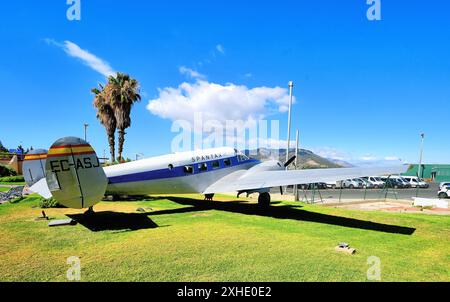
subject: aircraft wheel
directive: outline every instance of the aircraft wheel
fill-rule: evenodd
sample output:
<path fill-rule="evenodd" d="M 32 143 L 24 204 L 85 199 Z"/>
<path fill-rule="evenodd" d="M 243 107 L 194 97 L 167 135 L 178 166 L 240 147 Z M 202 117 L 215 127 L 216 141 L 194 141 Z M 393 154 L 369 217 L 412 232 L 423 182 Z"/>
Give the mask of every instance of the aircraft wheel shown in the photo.
<path fill-rule="evenodd" d="M 447 194 L 443 192 L 441 192 L 438 197 L 441 199 L 443 199 L 447 198 Z"/>
<path fill-rule="evenodd" d="M 208 201 L 212 201 L 214 196 L 214 194 L 205 194 L 205 200 Z"/>
<path fill-rule="evenodd" d="M 258 204 L 263 207 L 267 207 L 270 206 L 270 200 L 271 202 L 270 194 L 267 192 L 263 192 L 265 193 L 260 193 L 258 199 Z"/>
<path fill-rule="evenodd" d="M 95 214 L 93 207 L 92 205 L 91 208 L 90 206 L 86 212 L 84 212 L 84 215 L 88 215 L 89 216 Z"/>

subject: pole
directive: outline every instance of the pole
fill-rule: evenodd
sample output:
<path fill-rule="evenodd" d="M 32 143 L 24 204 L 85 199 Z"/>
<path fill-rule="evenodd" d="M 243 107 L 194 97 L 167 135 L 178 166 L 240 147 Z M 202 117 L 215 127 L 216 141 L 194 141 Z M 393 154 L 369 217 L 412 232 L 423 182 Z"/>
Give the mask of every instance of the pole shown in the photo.
<path fill-rule="evenodd" d="M 418 177 L 421 178 L 422 169 L 423 153 L 423 148 L 425 135 L 423 132 L 421 135 L 421 141 L 420 154 L 420 158 L 418 172 Z"/>
<path fill-rule="evenodd" d="M 87 129 L 89 125 L 90 124 L 85 123 L 84 126 L 84 139 L 87 143 Z"/>
<path fill-rule="evenodd" d="M 291 117 L 291 111 L 293 95 L 293 88 L 294 86 L 293 81 L 289 81 L 290 98 L 288 114 L 288 123 L 287 142 L 286 159 L 286 163 L 289 159 L 290 139 Z M 286 170 L 288 169 L 286 166 Z"/>
<path fill-rule="evenodd" d="M 297 128 L 296 133 L 296 146 L 295 153 L 296 157 L 295 162 L 295 167 L 298 171 L 298 167 L 299 147 L 299 131 Z M 294 191 L 295 201 L 299 201 L 298 186 L 296 183 L 294 186 Z"/>

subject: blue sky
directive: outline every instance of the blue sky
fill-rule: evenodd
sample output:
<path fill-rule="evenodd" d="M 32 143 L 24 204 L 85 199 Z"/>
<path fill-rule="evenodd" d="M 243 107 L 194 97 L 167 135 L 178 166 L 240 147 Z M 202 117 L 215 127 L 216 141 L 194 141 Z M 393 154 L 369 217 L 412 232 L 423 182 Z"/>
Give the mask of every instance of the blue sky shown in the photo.
<path fill-rule="evenodd" d="M 201 76 L 207 90 L 215 84 L 224 87 L 231 84 L 245 89 L 286 87 L 289 80 L 294 80 L 296 101 L 293 110 L 293 129 L 300 129 L 302 147 L 312 149 L 321 154 L 353 161 L 397 157 L 409 162 L 418 161 L 419 136 L 422 131 L 426 133 L 425 161 L 431 163 L 450 163 L 450 141 L 446 136 L 450 128 L 447 109 L 450 99 L 450 3 L 443 1 L 382 1 L 381 8 L 382 21 L 370 21 L 365 17 L 368 6 L 365 0 L 339 1 L 242 1 L 133 1 L 81 0 L 81 21 L 69 21 L 66 17 L 66 0 L 30 1 L 2 2 L 0 9 L 0 48 L 1 122 L 0 139 L 8 148 L 19 145 L 48 148 L 57 138 L 70 135 L 83 137 L 83 123 L 89 123 L 88 138 L 100 156 L 108 147 L 104 130 L 95 118 L 90 89 L 106 79 L 101 73 L 67 52 L 65 41 L 94 56 L 113 70 L 126 72 L 141 81 L 143 100 L 132 111 L 132 126 L 127 132 L 125 154 L 132 158 L 136 152 L 149 156 L 170 152 L 172 119 L 148 110 L 149 100 L 161 100 L 160 90 L 166 88 L 176 88 L 183 83 L 196 87 Z M 264 113 L 267 119 L 280 119 L 281 138 L 285 140 L 286 112 Z M 198 73 L 190 77 L 188 71 Z"/>

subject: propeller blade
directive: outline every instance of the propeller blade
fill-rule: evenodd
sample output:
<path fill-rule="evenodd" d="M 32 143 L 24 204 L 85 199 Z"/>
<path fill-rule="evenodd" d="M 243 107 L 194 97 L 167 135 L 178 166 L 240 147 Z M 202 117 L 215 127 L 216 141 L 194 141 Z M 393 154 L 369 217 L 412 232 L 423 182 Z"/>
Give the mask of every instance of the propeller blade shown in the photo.
<path fill-rule="evenodd" d="M 284 165 L 285 168 L 289 166 L 296 158 L 295 154 L 294 156 L 289 159 Z"/>
<path fill-rule="evenodd" d="M 280 194 L 283 195 L 283 187 L 282 186 L 278 187 L 280 188 Z"/>

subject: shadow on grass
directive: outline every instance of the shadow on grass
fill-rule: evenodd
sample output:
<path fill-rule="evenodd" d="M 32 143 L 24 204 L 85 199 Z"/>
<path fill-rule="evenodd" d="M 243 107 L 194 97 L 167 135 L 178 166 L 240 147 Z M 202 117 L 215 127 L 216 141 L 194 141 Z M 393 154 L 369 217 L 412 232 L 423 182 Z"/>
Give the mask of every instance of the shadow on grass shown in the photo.
<path fill-rule="evenodd" d="M 272 207 L 266 209 L 262 208 L 256 204 L 249 204 L 236 201 L 225 202 L 203 201 L 195 199 L 174 197 L 166 197 L 167 199 L 179 204 L 192 206 L 193 207 L 170 210 L 157 211 L 148 214 L 149 216 L 166 214 L 183 213 L 210 210 L 217 210 L 248 215 L 256 215 L 281 219 L 286 219 L 313 222 L 352 228 L 389 233 L 408 235 L 412 235 L 416 229 L 407 227 L 391 225 L 356 219 L 336 216 L 312 212 L 302 209 L 297 206 L 293 206 L 287 205 Z"/>
<path fill-rule="evenodd" d="M 157 228 L 159 226 L 154 222 L 144 213 L 122 213 L 107 211 L 102 212 L 96 212 L 93 214 L 88 215 L 82 214 L 76 214 L 66 215 L 69 217 L 90 230 L 96 232 L 100 231 L 113 230 L 122 231 L 131 230 L 131 231 L 143 229 Z"/>

